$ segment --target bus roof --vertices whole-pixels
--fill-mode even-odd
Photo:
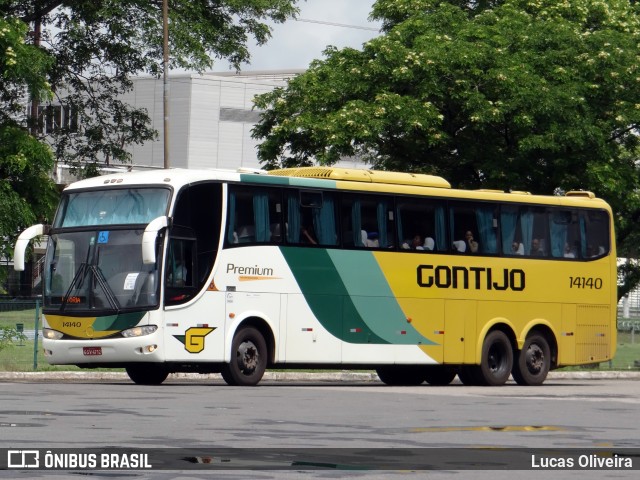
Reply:
[[[441,177],[431,175],[333,167],[300,167],[294,168],[266,171],[239,169],[235,171],[219,169],[183,169],[179,168],[127,171],[77,181],[68,186],[66,190],[153,185],[166,185],[178,190],[184,185],[209,180],[215,180],[225,182],[243,182],[259,184],[286,185],[307,188],[324,188],[413,195],[431,195],[441,197],[475,200],[500,201],[605,208],[609,209],[605,201],[588,191],[569,191],[564,196],[550,195],[533,195],[528,192],[518,191],[505,192],[500,190],[482,189],[475,190],[453,189],[448,181]]]

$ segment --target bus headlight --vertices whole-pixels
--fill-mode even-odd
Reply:
[[[122,336],[126,338],[138,337],[148,335],[154,333],[157,329],[157,325],[148,325],[146,326],[139,326],[128,329],[121,332]]]
[[[52,329],[47,328],[43,328],[43,337],[47,339],[57,340],[62,338],[63,337],[63,333]]]

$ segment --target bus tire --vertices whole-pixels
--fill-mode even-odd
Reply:
[[[131,380],[135,383],[141,385],[160,385],[165,381],[169,373],[167,369],[164,365],[158,364],[141,363],[139,364],[131,364],[125,368],[126,372]]]
[[[485,384],[491,386],[497,386],[505,384],[511,374],[513,367],[513,349],[510,341],[506,334],[499,330],[493,330],[485,338],[483,344],[481,360],[479,368],[481,376]]]
[[[233,386],[252,386],[257,385],[262,378],[266,368],[268,357],[267,349],[265,340],[262,334],[256,329],[252,327],[245,327],[237,331],[232,342],[231,358],[231,362],[222,367],[221,374],[226,383]]]
[[[456,369],[448,366],[428,366],[424,371],[424,378],[427,383],[434,386],[441,386],[448,385],[452,382],[455,377],[457,373]]]
[[[458,376],[463,385],[470,386],[481,386],[486,385],[482,376],[479,366],[475,365],[462,365],[459,369],[457,373]]]
[[[551,350],[547,339],[539,333],[535,333],[528,336],[522,348],[519,352],[517,360],[513,366],[512,375],[517,384],[529,386],[537,386],[542,384],[545,380],[550,369],[551,363]]]
[[[424,371],[422,367],[410,365],[390,365],[386,366],[377,367],[376,372],[380,380],[387,385],[392,386],[416,386],[422,384],[424,381]]]

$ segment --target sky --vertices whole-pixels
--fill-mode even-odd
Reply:
[[[253,44],[250,49],[252,59],[250,65],[242,65],[242,71],[306,69],[312,60],[323,58],[322,52],[328,46],[361,48],[363,43],[379,35],[380,22],[371,22],[367,19],[376,0],[300,0],[297,5],[300,10],[297,21],[290,20],[282,24],[272,24],[272,36],[266,45],[259,47]],[[219,72],[229,71],[229,64],[224,61],[217,61],[213,70]]]

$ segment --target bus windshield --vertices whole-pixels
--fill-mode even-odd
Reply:
[[[157,305],[157,264],[147,265],[143,263],[140,246],[143,233],[142,229],[136,230],[96,230],[77,232],[53,233],[50,238],[50,243],[45,261],[46,281],[44,292],[44,300],[45,308],[62,312],[116,313],[125,310],[136,310],[147,309]]]
[[[155,218],[166,214],[170,190],[165,188],[129,188],[115,189],[111,189],[75,192],[64,195],[53,226],[59,228],[101,225],[146,224]]]

